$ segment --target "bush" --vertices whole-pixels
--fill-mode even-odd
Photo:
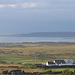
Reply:
[[[33,69],[37,68],[37,65],[29,64],[28,63],[23,66],[25,68],[29,68]]]
[[[75,71],[71,71],[68,69],[65,70],[65,72],[64,70],[62,75],[75,75]]]
[[[1,64],[6,64],[8,63],[4,61],[0,61]]]
[[[18,62],[17,64],[22,64],[22,62]]]

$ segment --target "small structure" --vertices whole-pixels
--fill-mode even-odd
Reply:
[[[46,66],[54,66],[57,65],[53,62],[48,62],[47,61]]]
[[[74,61],[70,59],[66,59],[62,60],[54,60],[53,62],[49,62],[49,60],[46,64],[46,66],[55,66],[68,65],[74,65]]]
[[[74,64],[74,61],[70,59],[64,59],[65,63],[68,64]]]
[[[22,75],[24,73],[20,70],[12,70],[12,72],[11,70],[9,74],[14,75]]]

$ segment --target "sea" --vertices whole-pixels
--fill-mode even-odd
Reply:
[[[75,37],[13,37],[9,36],[11,37],[5,36],[0,36],[0,43],[17,43],[30,42],[75,42]]]

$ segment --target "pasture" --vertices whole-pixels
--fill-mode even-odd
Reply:
[[[19,69],[23,70],[27,72],[44,72],[49,70],[56,71],[62,71],[66,69],[64,68],[60,68],[62,69],[58,68],[45,69],[43,68],[38,68],[33,64],[37,64],[46,63],[48,61],[52,61],[58,59],[73,59],[75,62],[75,43],[73,42],[37,42],[33,43],[32,42],[28,43],[0,43],[0,65],[4,65],[4,67],[4,68],[0,66],[0,72],[4,71],[5,70],[9,70],[7,71]],[[6,67],[5,65],[9,65],[7,66],[12,65],[10,66],[14,65],[17,66],[17,65],[20,67],[16,68]],[[70,70],[74,70],[74,68],[70,68]]]
[[[75,43],[65,42],[39,42],[35,43],[0,43],[0,64],[24,64],[29,63],[34,64],[45,63],[47,61],[52,61],[56,59],[71,59],[75,60]]]

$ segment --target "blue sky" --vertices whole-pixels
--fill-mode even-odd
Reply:
[[[0,0],[0,33],[24,33],[39,32],[69,32],[67,31],[71,32],[75,32],[75,0]]]

